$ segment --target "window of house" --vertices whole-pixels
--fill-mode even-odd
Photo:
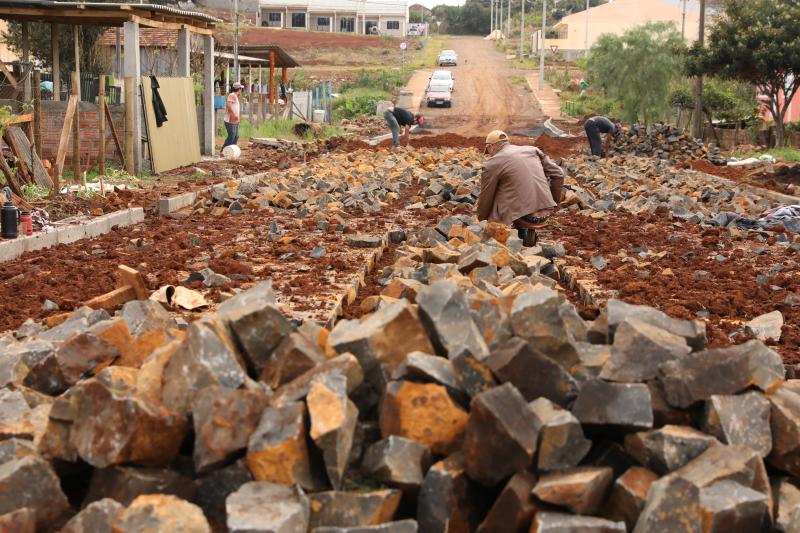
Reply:
[[[280,23],[281,21],[281,15],[283,15],[279,12],[272,12],[268,13],[268,21],[271,22],[276,23]]]
[[[306,13],[291,13],[292,28],[305,28],[306,22]]]
[[[399,30],[400,28],[400,22],[398,21],[387,21],[386,24],[386,29],[389,30]]]
[[[317,20],[317,26],[321,26],[328,27],[330,24],[330,17],[318,17]]]
[[[345,17],[340,20],[340,32],[354,32],[354,17]]]

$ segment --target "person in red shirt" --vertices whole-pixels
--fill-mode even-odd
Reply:
[[[240,119],[240,106],[239,95],[243,86],[239,83],[234,83],[231,91],[226,98],[226,107],[224,119],[225,129],[226,127],[227,137],[223,145],[222,149],[230,145],[234,145],[238,143],[238,131]]]

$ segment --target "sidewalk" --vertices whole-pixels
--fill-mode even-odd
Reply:
[[[526,79],[543,114],[552,118],[563,118],[561,114],[561,101],[559,97],[546,81],[544,84],[544,89],[539,90],[539,73],[537,71],[526,75]]]

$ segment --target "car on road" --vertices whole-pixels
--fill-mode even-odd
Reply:
[[[435,70],[432,75],[429,82],[429,87],[433,85],[446,85],[452,93],[454,89],[454,81],[455,79],[451,71],[445,70]]]
[[[440,83],[436,82],[429,85],[425,98],[428,107],[440,106],[445,107],[452,107],[452,92],[447,84]]]
[[[453,50],[443,50],[440,54],[438,58],[438,66],[457,66],[458,61],[456,52]]]

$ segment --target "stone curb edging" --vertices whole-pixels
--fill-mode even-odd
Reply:
[[[800,197],[785,194],[754,186],[747,183],[738,182],[725,178],[709,174],[699,171],[695,171],[712,180],[728,186],[741,188],[750,193],[762,196],[785,205],[800,204]]]
[[[371,273],[375,266],[389,247],[389,231],[387,231],[382,238],[381,246],[375,249],[375,251],[366,258],[365,263],[362,267],[356,278],[345,291],[336,297],[336,304],[329,314],[323,325],[331,330],[335,324],[343,313],[345,306],[353,303],[357,298],[360,290],[365,284],[366,276]]]
[[[61,244],[69,244],[87,238],[93,238],[108,233],[115,227],[125,227],[145,221],[144,209],[140,207],[135,207],[106,214],[81,223],[62,227],[58,227],[48,231],[39,232],[31,236],[22,236],[15,239],[0,241],[0,262],[10,261],[19,257],[25,253],[48,248]]]
[[[182,209],[193,205],[201,195],[216,190],[222,190],[226,188],[229,180],[221,182],[198,190],[180,194],[172,197],[159,199],[157,209],[158,215],[167,215]],[[267,171],[238,178],[232,180],[239,184],[244,183],[254,185],[268,174]]]

